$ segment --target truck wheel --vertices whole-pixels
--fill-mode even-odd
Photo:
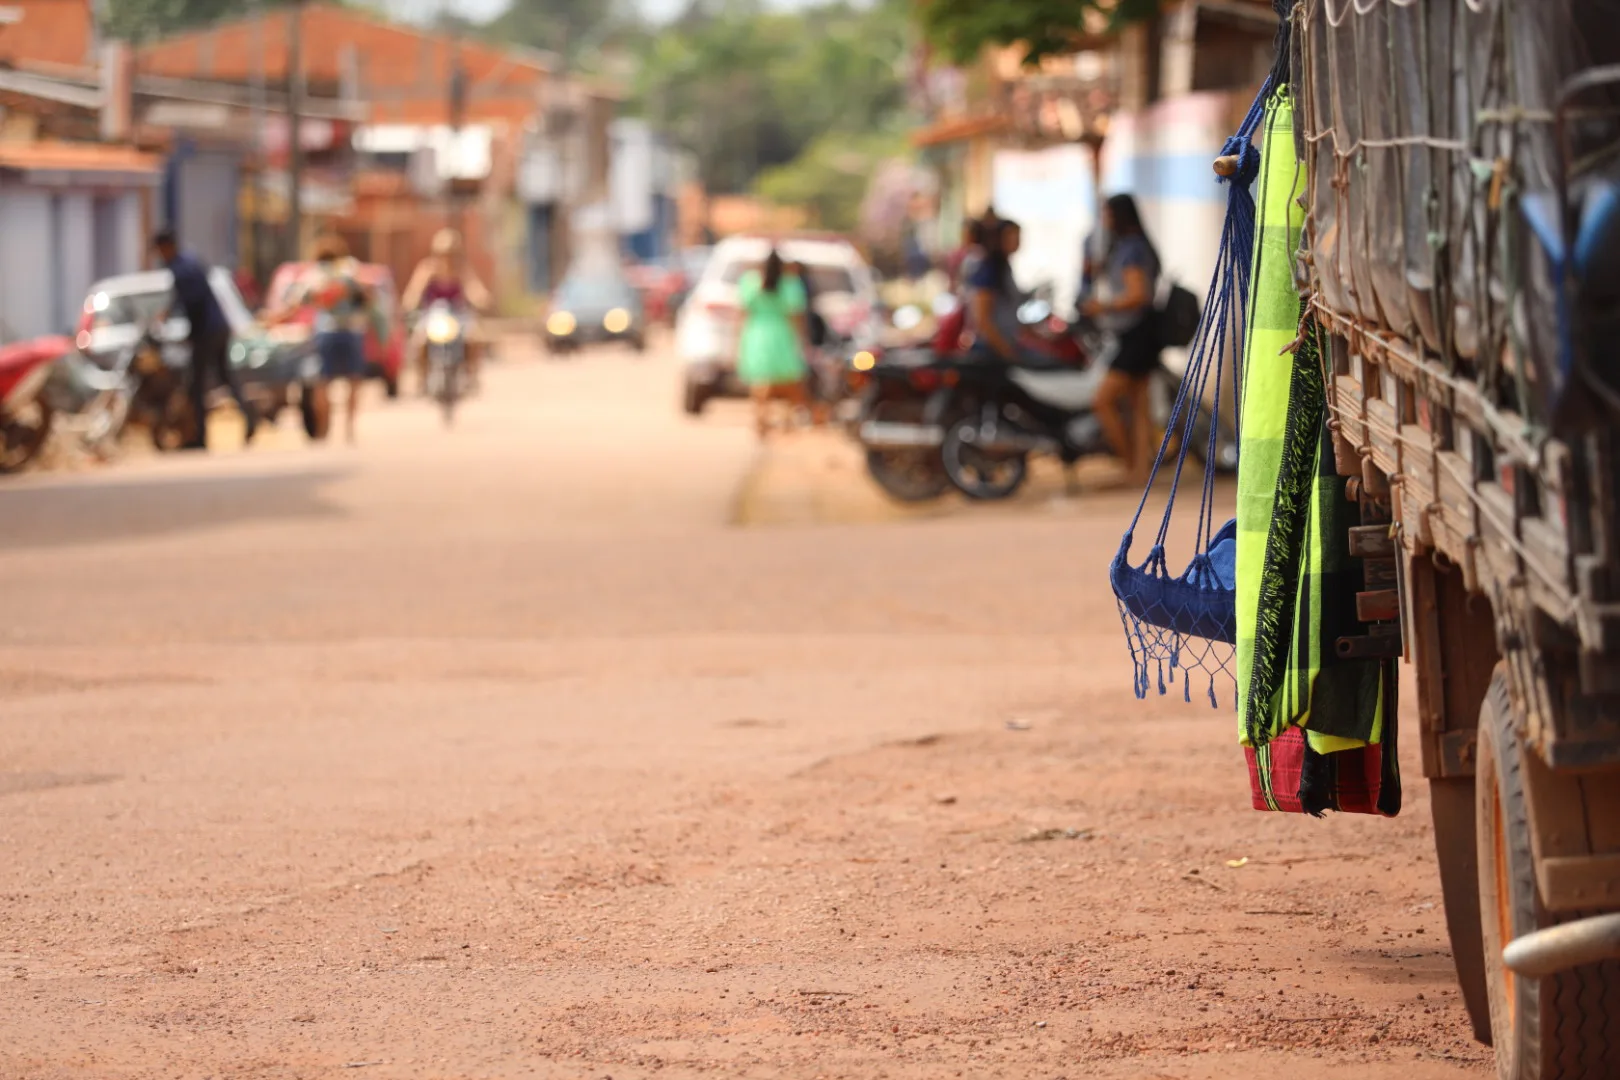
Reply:
[[[1504,665],[1498,666],[1480,716],[1476,777],[1480,905],[1493,1040],[1500,1080],[1560,1080],[1564,1078],[1612,1075],[1613,1053],[1620,1049],[1620,961],[1589,965],[1537,980],[1516,975],[1502,963],[1502,950],[1510,940],[1561,921],[1560,917],[1543,910],[1537,890],[1524,779],[1527,753],[1519,738]]]
[[[1461,994],[1471,1022],[1475,1038],[1485,1045],[1491,1045],[1491,1026],[1480,913],[1478,846],[1476,831],[1476,781],[1471,777],[1430,779],[1429,783],[1434,833],[1448,932]]]

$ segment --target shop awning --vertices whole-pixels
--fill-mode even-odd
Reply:
[[[0,171],[20,175],[27,183],[62,186],[78,184],[125,186],[152,186],[157,183],[161,170],[161,161],[157,156],[123,146],[49,141],[0,143]]]

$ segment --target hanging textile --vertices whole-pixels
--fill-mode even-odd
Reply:
[[[1240,741],[1245,746],[1256,809],[1320,814],[1327,810],[1395,815],[1401,804],[1391,662],[1340,659],[1331,646],[1339,637],[1361,632],[1354,606],[1361,571],[1348,552],[1348,529],[1360,523],[1359,508],[1346,498],[1346,481],[1336,473],[1325,415],[1326,377],[1314,323],[1305,321],[1292,267],[1304,214],[1297,201],[1306,179],[1296,155],[1291,101],[1285,86],[1267,103],[1257,203],[1258,218],[1246,348],[1241,373],[1242,452],[1239,459],[1236,570],[1237,671]]]
[[[1255,203],[1250,189],[1260,169],[1260,154],[1252,142],[1263,118],[1267,89],[1261,90],[1236,134],[1226,143],[1222,154],[1235,163],[1227,182],[1227,209],[1209,298],[1190,349],[1188,363],[1142,498],[1109,570],[1134,668],[1134,690],[1141,699],[1155,680],[1162,695],[1180,679],[1184,700],[1191,700],[1193,670],[1208,677],[1204,690],[1212,706],[1218,705],[1214,677],[1231,672],[1232,646],[1239,634],[1236,619],[1237,524],[1231,520],[1218,527],[1215,509],[1217,446],[1222,410],[1234,410],[1235,358],[1245,339],[1245,312],[1255,231]],[[1166,550],[1186,463],[1206,406],[1209,412],[1207,433],[1199,442],[1204,463],[1190,562],[1179,575],[1172,570]],[[1169,494],[1151,548],[1140,564],[1130,560],[1133,541],[1160,473],[1169,472]]]

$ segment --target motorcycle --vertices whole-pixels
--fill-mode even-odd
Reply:
[[[422,316],[427,355],[429,392],[441,405],[446,426],[452,423],[456,403],[465,394],[467,330],[463,317],[446,301],[435,301]]]
[[[993,500],[1011,497],[1026,481],[1030,454],[1051,453],[1069,464],[1107,449],[1092,405],[1107,368],[1088,361],[1096,346],[1087,327],[1056,321],[1046,300],[1031,300],[1018,315],[1044,358],[1040,364],[1019,366],[975,354],[943,356],[930,347],[899,350],[872,364],[870,385],[856,433],[868,452],[868,470],[886,491],[905,502],[936,498],[953,485],[972,499]]]
[[[16,472],[36,457],[49,437],[54,412],[44,394],[52,367],[57,358],[72,351],[72,343],[67,338],[47,337],[0,348],[0,473]]]

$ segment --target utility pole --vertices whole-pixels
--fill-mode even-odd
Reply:
[[[262,0],[252,0],[254,19],[254,45],[250,103],[253,153],[252,157],[253,181],[250,187],[250,212],[249,223],[251,250],[249,268],[255,280],[263,282],[267,266],[264,249],[264,183],[266,164],[264,148],[266,99],[265,18]]]
[[[301,136],[301,115],[304,91],[304,71],[302,47],[302,16],[304,0],[292,0],[287,9],[287,60],[286,83],[288,150],[288,177],[286,259],[295,262],[300,256],[303,223],[302,188],[304,157]]]
[[[467,96],[467,80],[461,57],[459,29],[454,22],[447,27],[449,56],[447,67],[447,111],[452,162],[459,159],[461,133],[465,123]],[[453,172],[447,179],[446,187],[447,207],[451,226],[463,237],[463,257],[465,252],[464,209],[461,198],[456,189],[456,177]]]

